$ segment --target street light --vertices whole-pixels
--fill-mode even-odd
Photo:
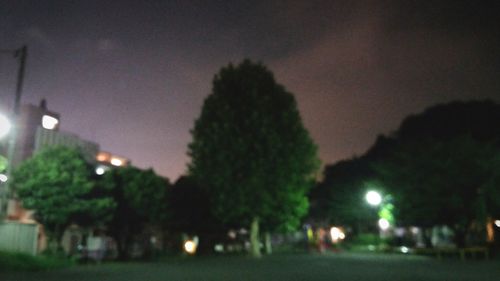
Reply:
[[[381,204],[382,200],[382,196],[378,192],[374,191],[370,191],[366,193],[365,198],[368,203],[373,206],[378,206]]]
[[[25,45],[20,48],[13,50],[0,50],[0,53],[12,54],[16,58],[19,60],[19,68],[18,68],[13,112],[11,119],[9,130],[10,132],[8,141],[7,152],[7,169],[6,178],[10,180],[12,171],[14,160],[15,149],[17,134],[15,126],[17,126],[17,121],[19,113],[23,82],[24,81],[25,67],[27,55],[27,46]],[[7,208],[6,208],[10,190],[9,189],[9,180],[6,180],[4,187],[0,191],[0,222],[7,214]]]
[[[10,132],[12,125],[10,121],[5,115],[1,114],[0,115],[0,139],[2,139]]]

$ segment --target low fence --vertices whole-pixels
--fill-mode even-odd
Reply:
[[[0,222],[0,250],[14,252],[19,252],[33,255],[37,255],[38,230],[38,226],[35,224],[24,224],[17,222]]]

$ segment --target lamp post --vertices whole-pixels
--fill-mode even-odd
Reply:
[[[25,67],[27,55],[27,46],[23,45],[21,48],[13,50],[0,50],[0,53],[12,54],[19,61],[19,65],[17,75],[14,104],[13,107],[13,113],[11,119],[10,131],[8,140],[7,155],[7,162],[6,173],[7,181],[5,182],[3,190],[1,190],[0,213],[0,221],[7,215],[7,207],[10,190],[9,187],[9,180],[11,176],[14,160],[17,132],[16,126],[18,125],[18,117],[19,113],[23,82],[24,82]]]
[[[393,206],[390,202],[390,198],[389,194],[383,197],[378,191],[371,190],[366,193],[365,198],[367,203],[374,207],[377,207],[378,213],[379,218],[377,223],[380,229],[380,230],[384,231],[388,230],[391,225],[391,221],[393,220],[392,214],[392,210]]]

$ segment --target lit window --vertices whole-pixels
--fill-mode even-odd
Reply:
[[[123,161],[117,158],[112,158],[110,162],[112,165],[117,166],[121,166],[123,165]]]
[[[109,160],[109,154],[102,152],[100,152],[96,157],[97,160],[101,162],[105,162]]]
[[[45,114],[42,118],[42,127],[49,130],[52,130],[56,128],[59,122],[60,121],[56,118],[52,116],[46,115]]]

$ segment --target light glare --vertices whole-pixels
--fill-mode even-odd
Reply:
[[[117,166],[121,166],[123,165],[123,161],[117,158],[112,158],[110,162],[112,165]]]
[[[196,251],[196,246],[195,242],[191,240],[187,240],[184,244],[184,250],[189,254],[194,254]]]
[[[5,182],[9,179],[8,178],[5,174],[0,174],[0,182]]]
[[[378,206],[382,202],[382,198],[380,194],[378,192],[374,191],[370,191],[366,194],[365,198],[368,203],[373,206]]]
[[[9,132],[11,128],[11,124],[8,118],[1,114],[0,115],[0,138],[2,138],[6,136]]]
[[[495,225],[498,227],[500,227],[500,220],[495,220]]]
[[[95,171],[97,175],[103,175],[105,173],[105,169],[101,167],[97,167]]]
[[[42,118],[42,127],[46,129],[51,130],[55,129],[59,121],[58,119],[52,116],[46,115],[45,114]]]
[[[388,220],[383,218],[382,218],[378,220],[378,224],[381,230],[385,231],[386,230],[390,227],[390,224]]]
[[[332,227],[330,230],[331,239],[333,243],[337,243],[339,240],[343,240],[345,237],[345,235],[341,229],[336,227]]]

